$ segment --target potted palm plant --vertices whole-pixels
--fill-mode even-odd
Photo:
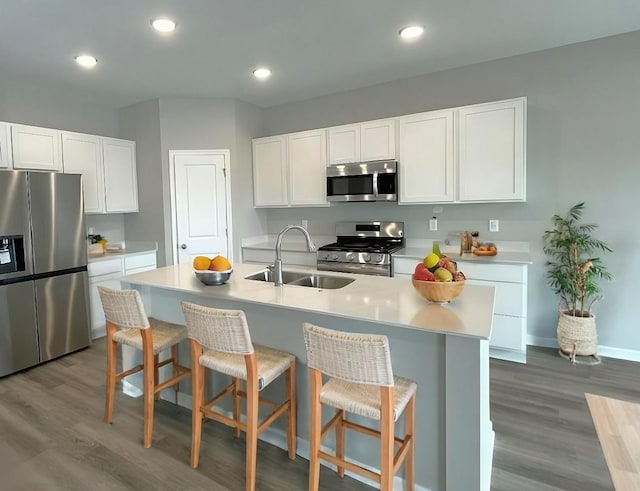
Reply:
[[[576,355],[591,356],[596,362],[600,362],[597,352],[597,338],[595,316],[592,311],[594,305],[602,298],[599,281],[612,278],[596,254],[612,252],[609,246],[602,241],[593,237],[592,232],[598,225],[580,223],[585,203],[583,202],[572,207],[566,216],[553,215],[553,228],[545,231],[543,251],[547,256],[547,280],[552,289],[560,298],[560,309],[557,333],[560,353],[570,357],[571,361],[575,363]]]

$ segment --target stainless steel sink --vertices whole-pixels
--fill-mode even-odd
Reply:
[[[245,279],[261,281],[270,282],[274,282],[274,275],[273,271],[268,270],[264,270],[247,276],[246,275]],[[309,275],[307,273],[296,272],[290,271],[283,271],[283,283],[289,283]]]
[[[337,289],[342,288],[355,281],[355,279],[338,276],[325,275],[321,274],[313,274],[289,271],[283,271],[283,283],[288,285],[308,287],[322,289]],[[274,273],[269,270],[263,270],[245,277],[245,279],[268,282],[274,282]]]
[[[356,280],[350,278],[317,274],[311,274],[290,282],[284,282],[290,285],[301,286],[323,289],[337,289],[342,288]]]

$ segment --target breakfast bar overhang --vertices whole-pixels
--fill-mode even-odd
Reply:
[[[297,356],[300,367],[297,374],[298,408],[298,455],[308,458],[309,420],[309,394],[302,326],[305,322],[348,332],[383,334],[389,338],[394,373],[415,380],[418,384],[416,407],[416,489],[436,491],[489,491],[494,438],[490,417],[489,394],[489,357],[488,340],[491,333],[495,296],[494,287],[467,285],[460,297],[446,305],[430,304],[418,295],[407,279],[343,274],[356,280],[343,288],[330,290],[290,285],[276,287],[271,283],[244,278],[262,269],[259,264],[235,264],[232,276],[225,285],[206,286],[197,280],[191,266],[182,264],[124,277],[122,281],[123,288],[134,288],[140,292],[149,315],[168,322],[185,323],[179,302],[183,300],[219,308],[244,310],[254,342],[291,352]],[[348,434],[346,454],[360,463],[378,469],[379,449],[364,436]],[[260,437],[284,448],[287,442],[283,427],[276,424],[275,429],[266,432]],[[177,403],[190,407],[190,383],[180,385]],[[264,398],[278,400],[283,390],[280,386],[265,390]],[[188,364],[189,349],[185,344],[180,351],[181,363]],[[123,369],[136,361],[125,353]],[[224,383],[220,380],[210,380],[211,390]],[[325,422],[332,415],[323,414]],[[333,445],[329,437],[326,445]]]

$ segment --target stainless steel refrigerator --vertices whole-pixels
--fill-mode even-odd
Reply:
[[[88,311],[88,289],[86,235],[80,175],[40,172],[0,171],[0,377],[72,352],[90,345],[90,329]]]

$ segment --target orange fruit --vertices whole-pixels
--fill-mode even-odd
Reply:
[[[193,261],[193,265],[194,269],[199,270],[208,270],[210,266],[211,261],[208,257],[202,256],[196,256]]]
[[[225,271],[231,269],[232,267],[231,263],[224,256],[218,255],[212,259],[209,266],[208,270],[219,271]]]

